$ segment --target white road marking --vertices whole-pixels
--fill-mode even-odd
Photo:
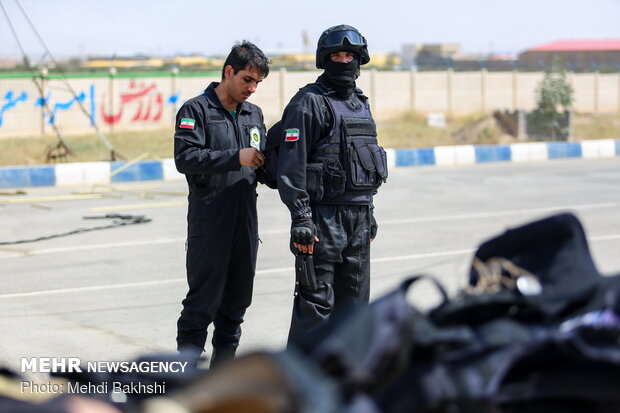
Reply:
[[[154,239],[134,241],[130,241],[98,244],[64,247],[52,248],[35,250],[31,250],[23,254],[26,255],[37,255],[52,254],[66,252],[70,252],[90,250],[104,249],[137,246],[159,244],[177,243],[181,245],[185,242],[185,238],[169,238],[167,239]]]
[[[82,287],[60,289],[36,291],[21,293],[6,294],[0,295],[0,299],[31,297],[47,295],[93,291],[97,291],[123,288],[142,287],[156,285],[161,285],[175,283],[185,280],[175,279],[173,280],[164,280],[144,282],[129,283]]]
[[[164,280],[117,284],[59,289],[7,294],[0,295],[0,299],[21,298],[56,294],[75,293],[104,290],[143,287],[173,284],[174,283],[185,283],[186,281],[183,277],[176,279],[168,279]],[[454,251],[448,251],[389,257],[374,259],[370,261],[373,263],[380,263],[385,262],[409,260],[466,254],[472,252],[472,250],[458,250]],[[293,266],[288,267],[274,268],[269,269],[257,270],[256,275],[280,273],[294,273]]]
[[[592,237],[588,237],[588,240],[591,241],[599,241],[616,240],[620,239],[620,234],[610,234],[612,235],[598,236]]]
[[[598,204],[585,204],[577,205],[557,206],[540,208],[520,209],[501,211],[485,212],[469,214],[465,214],[423,217],[393,220],[387,220],[381,221],[380,225],[398,225],[406,223],[427,222],[473,219],[478,218],[485,218],[518,215],[553,212],[576,210],[588,210],[597,209],[620,208],[620,203],[602,203]]]
[[[433,258],[459,255],[470,254],[474,252],[474,249],[461,249],[463,250],[444,251],[429,253],[424,253],[408,255],[404,255],[400,256],[371,259],[371,263],[378,263],[400,261],[421,259],[428,258]]]
[[[470,214],[449,215],[389,220],[382,220],[379,225],[399,225],[411,223],[436,222],[495,217],[551,212],[556,211],[601,209],[614,208],[620,207],[620,203],[602,203],[598,204],[588,204],[548,207],[544,208],[519,209],[504,211],[485,212]],[[9,249],[0,250],[0,259],[5,258],[12,258],[31,255],[40,255],[79,251],[104,249],[137,246],[157,244],[177,243],[184,244],[186,238],[168,238],[170,239],[141,240],[76,246],[41,249],[14,251]],[[288,228],[259,231],[259,236],[269,235],[288,234],[289,230]]]
[[[31,297],[47,295],[106,290],[154,286],[182,283],[186,281],[183,277],[177,279],[173,279],[106,285],[69,288],[61,289],[47,290],[8,294],[4,294],[0,295],[0,300],[5,299]],[[371,264],[422,259],[444,257],[473,254],[476,249],[462,249],[458,250],[454,250],[433,252],[372,259]],[[285,267],[257,270],[256,275],[280,273],[291,273],[295,270],[291,267]],[[615,240],[620,239],[620,234],[610,234],[612,235],[597,236],[588,238],[588,242]],[[171,240],[158,240],[164,242],[171,242]]]

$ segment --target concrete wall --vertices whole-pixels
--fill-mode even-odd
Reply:
[[[41,93],[30,76],[0,78],[0,137],[29,136],[54,133],[50,124],[50,113],[65,134],[76,134],[90,132],[95,122],[104,133],[120,130],[138,130],[162,128],[172,124],[176,111],[182,102],[199,93],[212,81],[219,81],[219,74],[213,76],[186,74],[175,75],[164,73],[158,74],[72,77],[67,80],[56,78],[37,79],[42,88],[46,110],[42,104]],[[387,119],[411,110],[423,113],[440,112],[455,116],[489,113],[495,110],[516,109],[532,110],[536,102],[536,89],[544,73],[494,72],[455,72],[449,71],[427,72],[363,70],[357,84],[370,97],[373,111],[377,119]],[[568,77],[575,90],[575,111],[591,113],[620,113],[620,74],[578,73]],[[268,125],[279,119],[284,106],[300,87],[313,81],[321,72],[288,72],[281,70],[272,72],[259,87],[258,92],[251,98],[252,102],[262,107]]]

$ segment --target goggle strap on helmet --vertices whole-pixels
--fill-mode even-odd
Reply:
[[[345,38],[351,46],[365,46],[366,42],[365,38],[358,33],[350,30],[344,31],[336,31],[329,34],[322,40],[322,47],[336,47],[344,45]]]

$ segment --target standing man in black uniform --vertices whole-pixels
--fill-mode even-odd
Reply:
[[[260,150],[264,144],[265,130],[263,115],[260,108],[246,101],[269,72],[268,60],[260,49],[250,42],[245,41],[233,47],[223,66],[221,82],[212,82],[202,94],[187,101],[177,113],[174,141],[175,164],[179,172],[185,174],[189,186],[188,207],[188,234],[186,248],[186,265],[189,288],[177,326],[177,346],[179,351],[198,355],[204,351],[208,325],[214,323],[212,365],[234,357],[239,342],[244,314],[251,302],[258,244],[255,169],[263,165],[264,157]]]
[[[376,235],[377,224],[373,216],[373,196],[382,182],[387,178],[387,164],[385,152],[377,143],[376,126],[371,114],[368,101],[355,82],[360,72],[360,66],[370,61],[366,40],[356,28],[346,25],[340,25],[326,29],[319,38],[316,53],[316,67],[325,71],[315,82],[304,87],[294,96],[285,109],[280,125],[273,126],[282,128],[277,167],[279,195],[291,214],[291,249],[296,256],[297,279],[289,342],[300,342],[331,317],[333,313],[354,303],[367,303],[369,299],[370,255],[370,243]]]

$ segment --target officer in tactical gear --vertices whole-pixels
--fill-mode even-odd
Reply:
[[[281,199],[291,213],[291,250],[296,256],[296,287],[291,325],[289,333],[289,344],[299,342],[310,336],[336,312],[356,303],[367,303],[369,299],[370,243],[376,236],[377,224],[373,215],[373,196],[387,177],[387,164],[385,151],[378,145],[376,126],[371,114],[367,97],[356,86],[356,80],[360,73],[360,67],[370,61],[366,40],[356,28],[346,25],[339,25],[326,29],[319,38],[316,53],[316,67],[325,71],[315,82],[302,87],[285,108],[282,119],[271,130],[281,130],[277,171],[277,186]]]

